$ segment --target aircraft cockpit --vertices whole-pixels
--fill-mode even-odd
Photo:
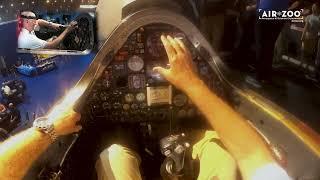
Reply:
[[[89,16],[78,16],[78,29],[69,34],[62,43],[62,50],[72,49],[82,51],[94,43],[92,60],[72,89],[65,94],[65,99],[73,103],[73,110],[81,115],[80,123],[83,129],[78,133],[63,137],[54,142],[42,156],[36,162],[27,174],[26,179],[59,180],[98,179],[96,169],[104,165],[99,164],[99,159],[103,150],[112,144],[123,144],[138,153],[141,161],[140,170],[142,179],[198,179],[200,161],[193,157],[192,148],[208,131],[214,131],[204,115],[184,92],[176,87],[153,69],[157,67],[170,68],[167,54],[161,39],[161,35],[173,37],[183,42],[190,52],[195,70],[206,86],[233,109],[246,119],[252,128],[256,130],[268,146],[274,157],[293,179],[320,179],[320,151],[319,136],[303,124],[294,116],[247,86],[243,85],[243,79],[239,73],[232,71],[200,29],[198,23],[199,15],[193,3],[183,1],[137,1],[131,0],[119,1],[99,1],[95,9],[98,21],[94,22]],[[87,29],[85,23],[96,23],[98,43],[91,37],[92,29]],[[213,139],[222,149],[226,148],[215,133]],[[208,167],[213,164],[220,165],[220,161],[207,163]],[[55,32],[51,32],[49,36],[53,36]],[[243,143],[251,140],[246,138]]]

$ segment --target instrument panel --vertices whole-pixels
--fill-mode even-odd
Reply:
[[[160,38],[161,34],[168,35],[182,39],[190,49],[195,64],[201,77],[211,89],[219,89],[222,93],[217,94],[223,94],[223,88],[217,86],[222,86],[209,64],[200,56],[181,31],[175,27],[163,24],[151,24],[138,29],[131,34],[125,43],[115,55],[111,63],[105,69],[94,85],[88,97],[87,106],[87,110],[93,119],[99,118],[103,118],[113,122],[122,122],[133,123],[149,121],[157,122],[158,121],[162,122],[168,120],[192,119],[202,116],[186,95],[166,81],[161,75],[152,71],[153,67],[157,66],[168,67],[168,58]]]
[[[94,19],[89,15],[85,13],[80,15],[74,20],[77,22],[77,28],[76,28],[71,32],[67,35],[63,41],[63,49],[72,50],[77,50],[82,51],[86,50],[91,49],[93,48],[94,38]]]

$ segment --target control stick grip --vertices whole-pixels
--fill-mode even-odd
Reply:
[[[184,167],[185,153],[186,151],[190,146],[186,139],[185,134],[182,133],[181,135],[172,135],[164,138],[160,140],[161,153],[167,157],[163,163],[162,165],[164,166],[166,171],[171,175],[176,176],[181,174]]]

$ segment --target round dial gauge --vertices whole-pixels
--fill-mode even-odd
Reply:
[[[124,110],[126,111],[130,109],[130,105],[128,104],[124,104],[123,107]]]
[[[144,93],[138,93],[136,96],[137,101],[140,102],[146,101],[145,100],[146,97]]]
[[[130,103],[134,101],[134,95],[132,94],[126,94],[125,97],[125,101],[128,103]]]
[[[128,61],[128,65],[129,69],[135,72],[141,71],[144,65],[144,62],[142,58],[138,56],[135,55],[131,57]]]
[[[187,95],[181,94],[179,94],[175,96],[173,100],[174,105],[180,107],[186,104],[188,100],[186,96]]]
[[[108,94],[106,92],[102,92],[100,95],[100,97],[102,101],[106,101],[108,98]]]
[[[203,75],[207,75],[209,73],[209,69],[208,68],[204,63],[200,63],[199,66],[200,70],[200,74]]]
[[[147,104],[145,103],[141,103],[140,106],[141,109],[143,109],[147,107]]]

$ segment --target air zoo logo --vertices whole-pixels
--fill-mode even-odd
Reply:
[[[272,10],[264,10],[260,9],[258,10],[259,14],[259,19],[266,20],[290,20],[293,22],[303,22],[302,10],[297,10],[293,11],[289,10],[276,11]]]

